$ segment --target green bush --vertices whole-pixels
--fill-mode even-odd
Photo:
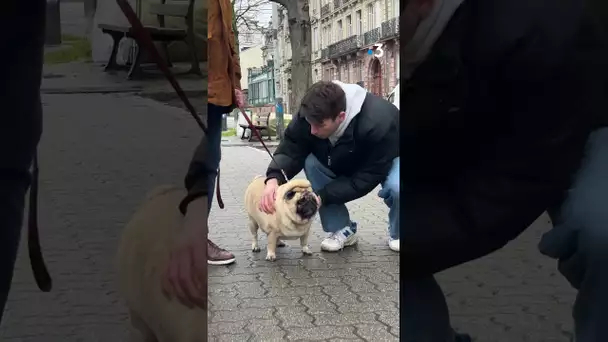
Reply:
[[[270,129],[270,135],[273,137],[277,136],[276,135],[276,117],[275,119],[271,119],[269,123]],[[288,119],[284,119],[284,127],[286,128],[289,123],[292,120]]]
[[[227,137],[236,136],[236,129],[234,128],[230,128],[225,131],[222,131],[221,137]]]
[[[80,37],[68,35],[63,35],[62,39],[64,47],[63,46],[59,49],[47,52],[44,56],[44,63],[51,64],[67,63],[77,61],[90,61],[92,55],[91,50],[91,46],[88,39]]]

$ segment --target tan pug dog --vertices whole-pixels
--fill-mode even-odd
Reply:
[[[130,341],[155,342],[207,342],[207,313],[200,308],[190,309],[176,300],[169,300],[164,296],[161,285],[161,276],[167,265],[171,250],[182,228],[184,218],[177,207],[186,194],[182,188],[163,186],[152,191],[127,225],[123,233],[117,255],[117,269],[119,290],[126,301],[134,331]]]
[[[304,179],[294,179],[278,187],[276,194],[275,209],[274,214],[266,214],[259,209],[260,203],[265,186],[265,177],[257,176],[250,184],[245,193],[245,205],[249,220],[249,226],[252,236],[252,252],[259,252],[258,239],[258,228],[266,233],[268,242],[266,260],[272,261],[276,260],[276,251],[277,243],[281,243],[278,239],[293,240],[299,238],[303,254],[309,255],[313,254],[308,245],[308,239],[313,218],[318,210],[318,203],[309,181]]]

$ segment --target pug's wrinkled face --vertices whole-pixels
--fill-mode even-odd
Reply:
[[[293,180],[280,187],[277,193],[277,201],[282,201],[287,215],[294,221],[300,223],[306,223],[312,219],[318,210],[318,202],[310,184],[307,180],[297,179],[299,180]]]

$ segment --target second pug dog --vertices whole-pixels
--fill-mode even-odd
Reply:
[[[258,244],[258,228],[266,233],[268,242],[266,260],[274,261],[276,257],[276,248],[278,239],[292,240],[299,238],[303,253],[308,255],[313,254],[307,244],[313,217],[318,212],[318,203],[309,181],[304,179],[294,179],[280,186],[276,191],[275,213],[267,214],[260,210],[259,206],[264,189],[264,177],[258,175],[250,184],[245,193],[245,205],[249,218],[249,226],[252,236],[252,249],[255,253],[260,251]]]

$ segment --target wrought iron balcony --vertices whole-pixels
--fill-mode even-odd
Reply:
[[[322,48],[321,55],[321,60],[325,60],[329,59],[329,49],[327,48],[323,49]]]
[[[398,36],[399,32],[399,22],[398,18],[393,18],[387,21],[386,21],[381,24],[381,39],[388,39],[393,38]]]
[[[342,4],[342,0],[333,0],[334,8],[334,10],[339,9]]]
[[[328,3],[322,6],[320,11],[321,17],[325,17],[325,16],[329,15],[330,11],[330,4]]]
[[[359,36],[353,35],[328,46],[328,58],[337,58],[341,56],[345,55],[349,53],[356,52],[361,46]]]
[[[364,36],[363,43],[365,46],[372,45],[378,42],[381,38],[381,29],[382,28],[378,27],[364,33]]]

